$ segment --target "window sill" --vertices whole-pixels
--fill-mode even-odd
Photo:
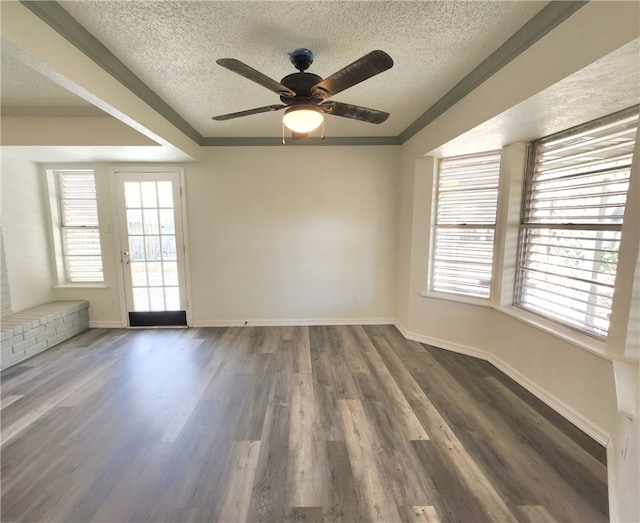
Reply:
[[[107,289],[108,285],[101,283],[65,283],[52,286],[55,289]]]
[[[491,307],[491,301],[487,298],[479,298],[468,296],[452,294],[428,291],[424,291],[419,294],[425,298],[442,300],[486,307]]]
[[[554,336],[577,347],[588,351],[607,360],[612,360],[606,353],[606,341],[595,338],[557,323],[514,306],[510,306],[496,307],[495,310],[538,329]]]

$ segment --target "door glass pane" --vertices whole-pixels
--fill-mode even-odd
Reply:
[[[135,287],[147,287],[147,281],[146,264],[138,262],[131,262],[131,267],[132,285]]]
[[[163,262],[163,269],[164,281],[165,285],[178,285],[178,271],[176,262]]]
[[[141,182],[140,184],[141,188],[142,206],[146,208],[157,208],[156,186],[156,182]]]
[[[160,240],[160,236],[145,236],[146,254],[146,259],[153,261],[161,259]]]
[[[173,192],[172,183],[168,181],[162,181],[157,183],[158,201],[158,207],[161,207],[173,209]]]
[[[156,209],[144,209],[144,234],[158,234],[159,232],[158,214]]]
[[[163,234],[175,234],[175,229],[174,214],[173,209],[159,209],[160,221],[160,232]]]
[[[163,284],[162,263],[158,262],[147,262],[147,267],[148,285],[154,287],[161,287]]]
[[[166,306],[167,310],[180,310],[179,290],[178,287],[165,287],[165,292]]]
[[[146,287],[140,288],[133,288],[132,290],[133,292],[134,310],[140,312],[145,312],[150,310],[149,308],[148,291]]]
[[[144,240],[142,236],[129,236],[130,260],[133,261],[144,261],[145,257]]]
[[[151,311],[164,311],[165,309],[164,296],[163,287],[149,287],[149,307]]]
[[[162,260],[176,260],[176,249],[175,236],[162,236]]]
[[[138,209],[130,209],[126,211],[127,217],[127,229],[129,234],[134,234],[134,235],[143,233],[142,220],[142,212]]]
[[[124,182],[125,202],[125,206],[128,208],[137,208],[141,207],[140,186],[139,182]]]

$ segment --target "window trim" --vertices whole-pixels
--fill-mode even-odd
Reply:
[[[527,229],[546,227],[557,230],[603,231],[622,232],[624,219],[619,223],[604,224],[594,223],[551,222],[527,223],[530,204],[533,198],[530,188],[535,174],[536,148],[540,143],[560,140],[567,137],[576,137],[593,129],[608,126],[614,127],[616,122],[637,114],[640,106],[636,105],[611,114],[535,140],[528,144],[525,165],[525,176],[523,181],[515,267],[515,276],[511,306],[499,309],[507,314],[536,327],[541,328],[562,339],[586,348],[598,354],[603,355],[609,332],[602,336],[597,333],[524,306],[521,303],[523,270],[521,270],[523,258],[527,247],[526,234]],[[613,283],[607,286],[615,292],[618,267]],[[628,169],[633,169],[633,157]],[[622,238],[619,239],[618,254]],[[635,149],[640,145],[636,142]],[[609,316],[613,309],[612,305]]]
[[[98,185],[95,167],[84,167],[74,166],[69,168],[61,167],[46,168],[44,172],[51,229],[51,251],[54,264],[55,278],[53,288],[106,288],[104,247],[100,213],[100,207],[98,199]],[[78,229],[85,229],[85,227],[71,226],[63,227],[62,220],[61,191],[59,185],[59,173],[93,173],[96,190],[96,208],[98,216],[98,225],[88,227],[97,231],[99,240],[102,269],[102,280],[88,281],[70,281],[68,274],[63,235],[63,228]]]
[[[430,236],[427,267],[426,290],[420,293],[420,296],[475,305],[491,307],[495,292],[495,280],[499,265],[497,259],[496,247],[500,228],[499,221],[499,214],[503,153],[502,148],[469,154],[446,157],[435,158],[431,203],[432,208],[431,217]],[[442,162],[448,160],[458,160],[479,158],[497,155],[499,164],[496,194],[496,211],[493,224],[479,223],[442,224],[439,226],[437,218],[440,199],[440,187],[439,189]],[[488,296],[476,296],[468,294],[449,292],[434,289],[434,277],[435,271],[434,267],[438,227],[446,229],[458,227],[470,230],[485,229],[492,229],[493,233],[491,264],[491,278],[488,288]]]

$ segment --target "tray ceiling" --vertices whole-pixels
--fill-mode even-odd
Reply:
[[[218,58],[236,58],[277,80],[295,71],[287,54],[297,47],[311,48],[316,58],[309,71],[325,77],[374,49],[382,49],[393,57],[395,67],[336,95],[334,100],[388,111],[392,116],[380,126],[332,116],[326,118],[326,144],[399,144],[411,137],[581,8],[586,2],[504,1],[200,1],[98,1],[24,2],[20,3],[79,49],[76,60],[84,53],[93,69],[78,65],[67,77],[53,66],[35,61],[11,41],[2,40],[1,108],[3,116],[93,116],[110,114],[165,147],[168,143],[144,127],[159,115],[193,145],[273,145],[280,142],[282,113],[267,113],[221,122],[211,120],[211,116],[279,103],[277,95],[215,64]],[[488,144],[500,146],[506,132],[523,140],[569,125],[569,115],[561,109],[568,99],[582,100],[570,114],[585,120],[637,103],[640,66],[638,39],[520,105],[470,131],[449,150],[463,152]],[[102,98],[97,92],[75,87],[74,81],[85,75],[114,80],[127,100],[123,105]],[[192,157],[195,150],[177,141],[171,155],[180,149]],[[150,149],[145,158],[157,158],[157,151]],[[317,138],[297,144],[321,144]],[[132,99],[141,111],[132,112]],[[144,123],[135,119],[144,112]]]
[[[398,136],[545,7],[547,2],[495,1],[449,1],[439,2],[350,2],[300,1],[290,2],[142,1],[58,2],[61,7],[202,137],[274,137],[281,133],[281,115],[269,113],[223,122],[212,121],[211,116],[275,103],[279,101],[275,94],[218,66],[215,60],[226,56],[243,61],[277,80],[295,71],[286,54],[299,46],[310,48],[316,57],[310,71],[325,77],[373,49],[384,49],[396,62],[392,69],[337,95],[336,100],[379,109],[391,113],[389,120],[380,126],[334,117],[327,118],[327,135],[337,137],[381,137]],[[13,64],[12,80],[3,81],[3,109],[13,113],[28,106],[31,111],[87,111],[86,105],[35,79],[36,73],[21,70]]]

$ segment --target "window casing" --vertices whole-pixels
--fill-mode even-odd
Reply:
[[[530,150],[519,243],[519,253],[514,304],[524,309],[601,339],[607,337],[617,266],[618,253],[638,119],[638,107],[533,142]]]
[[[493,272],[494,245],[500,165],[500,151],[470,156],[445,158],[440,160],[438,172],[434,234],[430,275],[430,291],[485,299],[490,297]]]
[[[56,185],[59,220],[60,245],[63,264],[64,283],[100,283],[104,281],[99,229],[95,179],[94,172],[90,170],[84,171],[58,171],[54,172]]]

